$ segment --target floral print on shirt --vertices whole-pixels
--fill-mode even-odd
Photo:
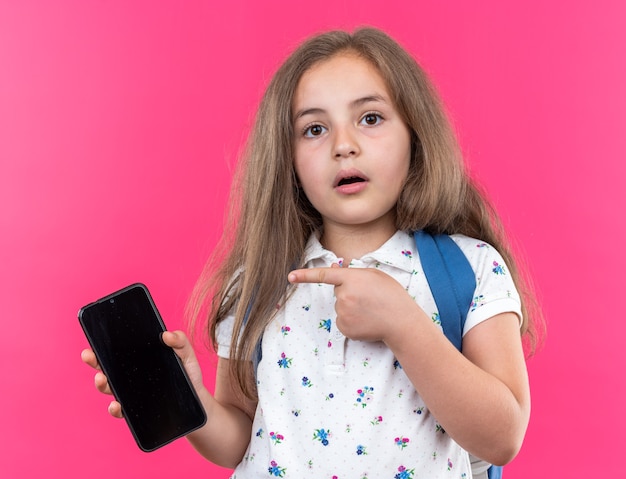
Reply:
[[[468,456],[445,432],[424,404],[391,351],[381,343],[353,341],[341,335],[335,324],[333,285],[300,284],[279,310],[265,331],[262,342],[263,354],[257,372],[259,399],[253,425],[252,439],[244,460],[235,470],[232,477],[329,478],[446,479],[469,478],[471,474]],[[398,232],[376,252],[351,261],[349,267],[372,267],[392,275],[439,327],[440,319],[421,267],[412,237]],[[453,237],[467,255],[477,276],[477,288],[468,318],[469,323],[479,316],[483,306],[498,302],[500,309],[491,309],[489,314],[496,314],[504,308],[518,313],[518,296],[502,259],[495,250],[485,243],[464,237]],[[318,241],[311,240],[307,256],[307,267],[327,267],[336,262],[336,257],[322,248]],[[223,358],[230,341],[230,334],[218,331],[219,353]],[[218,328],[224,328],[228,321],[223,321]]]

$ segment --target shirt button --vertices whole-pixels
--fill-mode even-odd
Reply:
[[[342,333],[340,332],[342,331],[336,330],[335,333],[335,338],[338,339],[342,339],[344,337]]]

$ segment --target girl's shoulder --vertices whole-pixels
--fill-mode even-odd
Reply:
[[[461,249],[474,248],[472,247],[489,248],[493,248],[493,246],[486,242],[482,240],[464,235],[465,234],[453,234],[449,236],[457,243],[457,244]]]
[[[493,261],[504,262],[498,250],[492,245],[482,240],[470,237],[460,234],[454,234],[450,236],[465,255],[472,266],[475,269],[486,261],[492,263]]]
[[[479,286],[486,287],[489,285],[498,289],[503,288],[507,291],[515,291],[516,289],[511,271],[505,260],[498,250],[492,245],[482,240],[459,234],[455,234],[450,236],[465,255],[476,276]]]

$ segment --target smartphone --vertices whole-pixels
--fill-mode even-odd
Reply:
[[[203,426],[207,418],[203,407],[176,353],[162,342],[162,333],[167,329],[145,284],[136,283],[81,308],[78,315],[80,323],[116,399],[121,405],[124,417],[140,449],[146,452],[153,451]]]

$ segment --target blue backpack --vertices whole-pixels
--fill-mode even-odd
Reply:
[[[468,311],[473,299],[476,286],[475,274],[465,255],[453,240],[446,234],[432,235],[422,230],[414,232],[415,245],[429,286],[433,295],[438,310],[442,328],[445,335],[460,352],[462,348],[462,335]],[[488,479],[502,479],[502,467],[491,465],[488,470]],[[255,374],[262,355],[261,348],[261,341],[257,345],[256,357],[254,363]]]

